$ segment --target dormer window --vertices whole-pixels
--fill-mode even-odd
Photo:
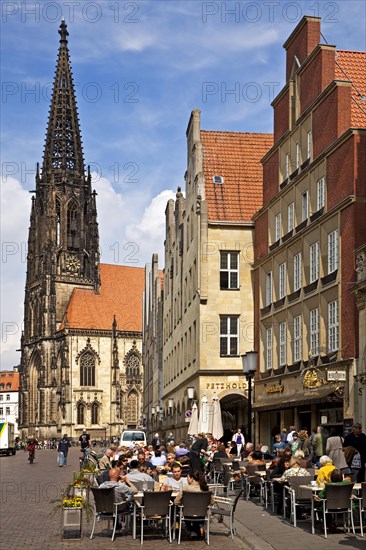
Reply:
[[[213,176],[213,183],[218,184],[222,184],[224,183],[224,179],[223,176],[222,176],[217,175]]]

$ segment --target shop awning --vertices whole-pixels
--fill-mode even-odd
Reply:
[[[310,403],[316,403],[321,402],[335,391],[335,388],[328,385],[326,387],[320,388],[313,391],[308,390],[301,393],[296,393],[287,398],[281,394],[278,394],[277,397],[271,397],[271,399],[259,399],[253,404],[253,408],[257,411],[261,411],[281,409],[288,408],[299,405],[304,405]]]

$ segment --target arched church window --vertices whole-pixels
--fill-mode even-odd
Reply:
[[[89,352],[85,352],[81,357],[80,362],[80,386],[95,386],[95,358],[93,354]]]
[[[85,405],[81,403],[77,405],[77,424],[85,425]]]
[[[99,422],[99,408],[98,403],[94,403],[92,404],[91,417],[91,423],[94,424],[98,424]]]
[[[79,250],[79,240],[77,218],[77,205],[73,202],[68,206],[67,215],[67,248],[70,250]]]
[[[126,419],[126,423],[133,423],[137,422],[138,418],[138,397],[136,392],[135,391],[131,391],[128,396],[127,402]]]
[[[61,242],[61,213],[60,202],[57,198],[56,203],[56,242],[58,246]]]
[[[129,378],[135,378],[139,376],[140,364],[139,357],[135,354],[131,354],[128,358],[126,364],[126,377]]]

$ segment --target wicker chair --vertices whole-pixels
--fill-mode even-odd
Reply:
[[[366,512],[366,482],[362,482],[361,485],[361,495],[359,496],[353,496],[354,499],[358,501],[359,509],[359,518],[361,535],[362,537],[364,536],[363,529],[363,519],[362,514]]]
[[[256,471],[266,471],[266,465],[252,465],[248,464],[246,467],[246,475],[245,479],[246,487],[246,499],[249,500],[252,487],[253,488],[258,489],[260,497],[261,502],[263,502],[263,487],[264,487],[261,475],[255,474]]]
[[[187,492],[183,492],[183,497],[182,504],[179,505],[179,520],[178,543],[180,545],[181,537],[181,533],[183,521],[206,523],[206,542],[209,546],[209,539],[210,517],[211,510],[210,506],[212,491],[200,492]]]
[[[171,500],[172,490],[167,491],[155,492],[144,492],[143,503],[142,505],[137,505],[137,510],[138,510],[141,523],[141,528],[140,539],[141,545],[143,545],[144,535],[144,522],[160,522],[165,523],[165,535],[168,533],[169,542],[172,542],[171,517],[171,511],[172,505]]]
[[[290,495],[290,523],[293,519],[294,527],[298,526],[297,525],[296,514],[296,507],[304,507],[310,509],[311,507],[312,496],[310,491],[299,487],[302,485],[308,485],[311,479],[311,476],[291,476],[288,478],[289,488],[288,488]]]
[[[102,519],[113,520],[113,527],[111,541],[114,541],[118,517],[123,516],[128,519],[131,514],[129,503],[123,502],[115,503],[114,500],[115,497],[114,488],[100,488],[92,487],[91,490],[93,494],[95,502],[94,518],[92,530],[90,537],[93,540],[96,522]]]
[[[234,519],[236,507],[238,502],[244,491],[242,488],[238,493],[234,499],[227,497],[215,496],[215,504],[211,508],[211,514],[214,515],[219,516],[219,521],[221,522],[223,517],[229,517],[229,523],[230,535],[232,539],[236,533],[234,526]]]
[[[355,536],[355,532],[352,509],[352,498],[353,482],[345,485],[340,485],[326,484],[326,498],[320,499],[321,507],[320,513],[321,512],[323,517],[324,533],[325,538],[327,538],[327,529],[326,518],[327,514],[342,514],[343,516],[344,530],[345,528],[345,519],[346,515],[349,523],[349,519],[351,520],[352,530]],[[314,500],[312,503],[312,533],[315,534],[314,523]]]

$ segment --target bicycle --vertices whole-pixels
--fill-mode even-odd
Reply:
[[[28,446],[26,449],[27,452],[28,450],[28,460],[30,464],[32,464],[34,463],[35,455],[35,447],[33,444],[32,446]]]

